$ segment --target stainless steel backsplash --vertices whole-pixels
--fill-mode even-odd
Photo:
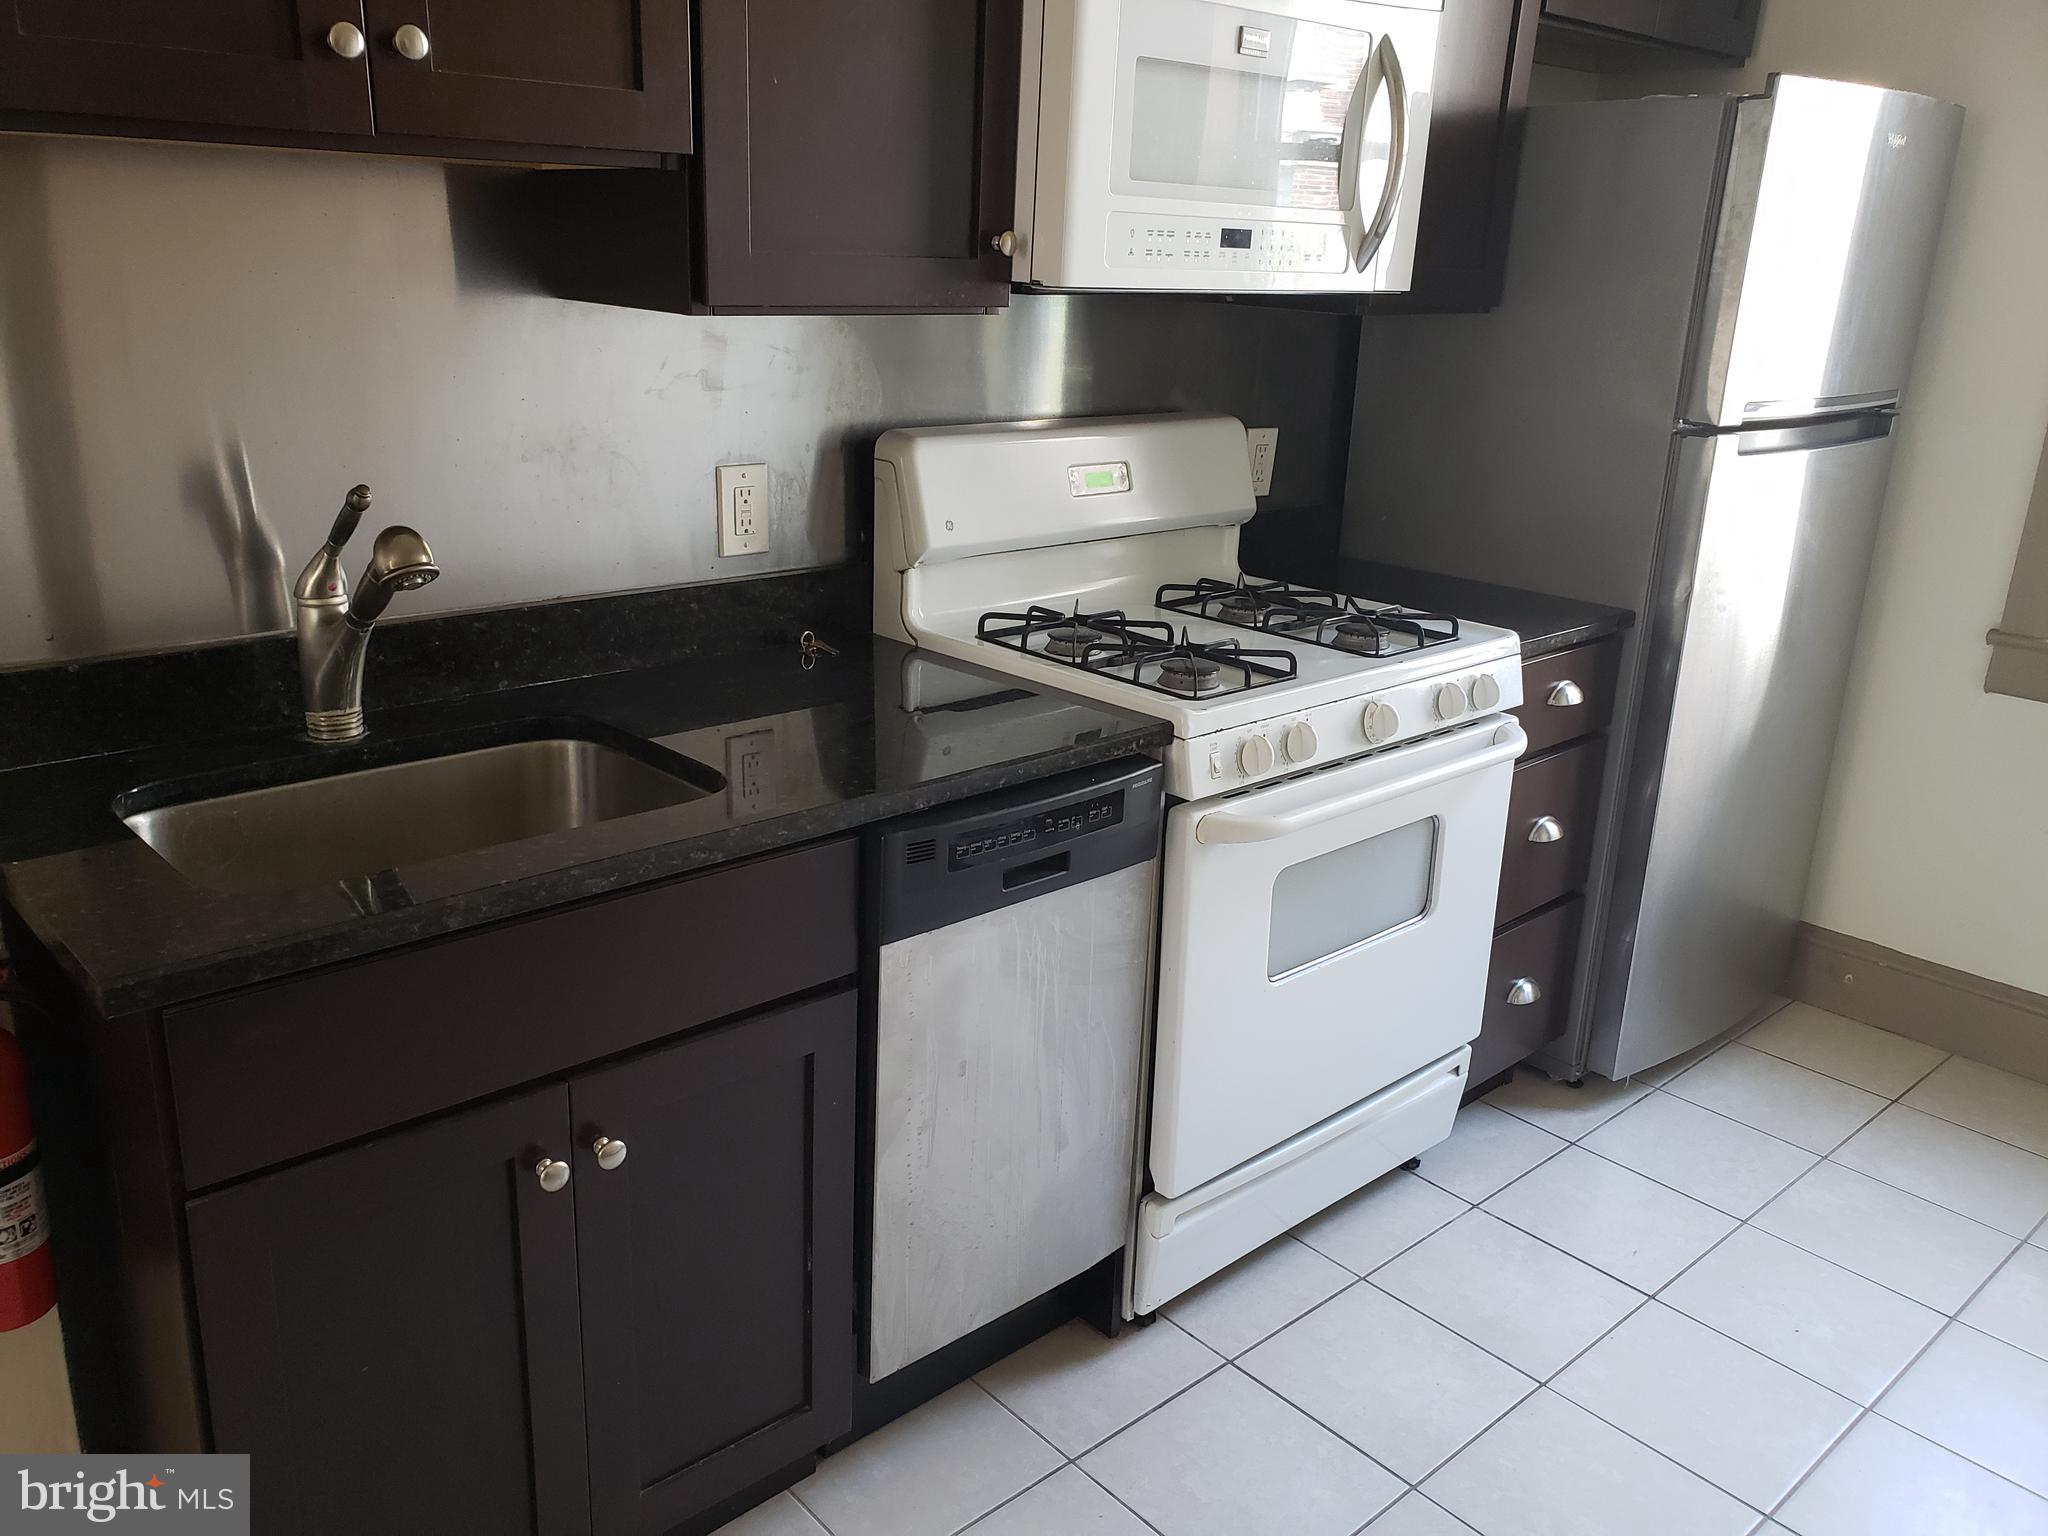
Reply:
[[[1332,505],[1340,496],[1357,325],[1329,315],[1191,299],[1025,297],[990,317],[684,317],[560,301],[541,294],[493,227],[512,172],[379,157],[0,135],[0,666],[220,640],[288,628],[287,583],[327,528],[347,486],[367,480],[378,497],[366,526],[406,521],[427,534],[447,576],[402,604],[406,613],[454,610],[829,565],[860,553],[872,438],[893,424],[1174,409],[1222,409],[1282,430],[1272,506]],[[771,552],[732,560],[716,556],[713,465],[765,461],[771,472]]]

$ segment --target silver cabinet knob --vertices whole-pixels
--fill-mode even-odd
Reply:
[[[424,60],[430,52],[430,41],[426,32],[418,26],[408,23],[397,28],[392,37],[392,45],[403,57],[415,62]]]
[[[569,1183],[571,1174],[570,1165],[565,1161],[544,1157],[535,1164],[534,1172],[543,1190],[548,1193],[560,1192]]]
[[[366,48],[366,42],[363,32],[355,25],[345,20],[332,25],[326,34],[326,42],[334,53],[344,59],[352,60],[362,57]]]
[[[592,1150],[600,1168],[607,1171],[615,1169],[625,1161],[627,1154],[627,1145],[621,1140],[599,1135],[592,1144]]]
[[[1532,843],[1542,844],[1553,843],[1561,839],[1563,835],[1562,823],[1556,818],[1548,815],[1536,818],[1527,835],[1527,840]]]
[[[1580,705],[1584,702],[1584,691],[1574,680],[1564,679],[1555,684],[1547,696],[1547,704],[1557,707],[1572,707]]]
[[[1005,257],[1014,257],[1021,246],[1018,237],[1013,230],[1005,230],[991,238],[990,245],[995,251]]]
[[[1507,1003],[1514,1006],[1528,1006],[1540,1000],[1542,996],[1540,988],[1532,978],[1525,977],[1517,979],[1510,984],[1505,997]]]

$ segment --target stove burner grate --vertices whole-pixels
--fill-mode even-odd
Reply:
[[[1377,608],[1346,594],[1276,580],[1267,582],[1241,575],[1236,583],[1204,578],[1192,583],[1162,584],[1154,599],[1160,608],[1371,657],[1393,656],[1458,639],[1460,625],[1454,616],[1395,607]]]
[[[1132,619],[1117,611],[1066,614],[1034,604],[1022,612],[993,611],[982,615],[975,631],[980,640],[1076,668],[1096,672],[1172,697],[1193,698],[1249,689],[1295,677],[1298,659],[1287,651],[1247,649],[1233,640],[1203,644],[1161,621]]]

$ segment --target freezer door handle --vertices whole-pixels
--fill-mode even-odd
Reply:
[[[1398,773],[1386,778],[1373,777],[1333,795],[1261,813],[1258,796],[1248,797],[1241,807],[1228,807],[1204,814],[1195,826],[1196,842],[1206,845],[1265,842],[1301,832],[1399,797],[1518,758],[1528,743],[1520,724],[1509,720],[1497,723],[1484,721],[1448,738],[1461,743],[1469,740],[1478,750],[1461,753],[1407,773]]]
[[[1880,439],[1891,434],[1896,417],[1892,410],[1878,410],[1782,426],[1748,428],[1735,433],[1737,453],[1745,456],[1832,448]]]

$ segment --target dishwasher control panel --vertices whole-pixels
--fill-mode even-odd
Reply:
[[[1117,825],[1123,820],[1124,795],[1121,790],[1074,804],[1007,821],[974,827],[953,836],[948,849],[948,865],[956,870],[1021,850],[1049,847],[1088,832]]]

